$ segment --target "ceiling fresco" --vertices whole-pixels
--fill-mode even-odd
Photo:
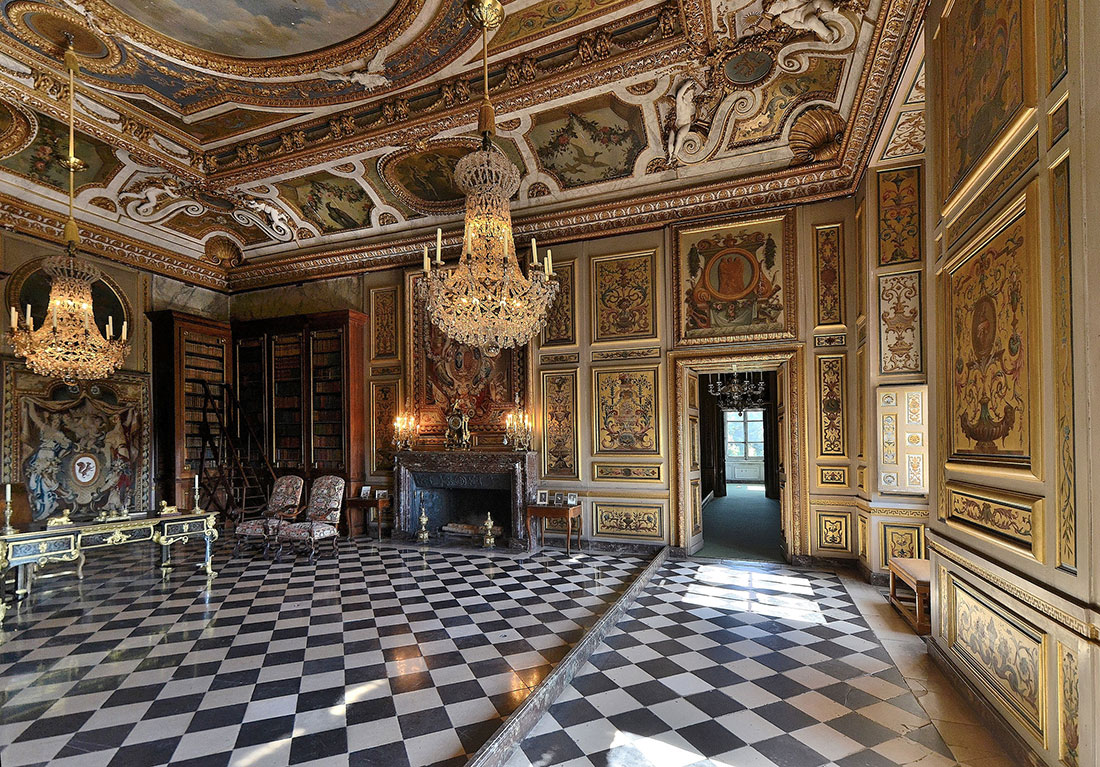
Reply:
[[[462,0],[216,0],[201,4],[172,0],[0,0],[0,217],[15,228],[58,240],[64,199],[57,159],[66,88],[59,47],[71,34],[83,68],[77,91],[79,152],[92,166],[78,177],[80,217],[90,246],[112,258],[145,266],[161,258],[159,272],[230,292],[411,262],[438,225],[452,248],[460,241],[462,197],[452,178],[454,163],[473,147],[480,83],[480,37],[465,19]],[[512,206],[517,233],[565,240],[623,227],[656,226],[673,218],[771,206],[850,193],[882,126],[911,137],[920,101],[886,115],[903,68],[907,100],[916,86],[913,66],[897,66],[915,45],[923,0],[510,0],[505,23],[490,36],[490,94],[498,113],[497,145],[519,167],[523,179]]]
[[[310,2],[287,2],[279,0],[207,0],[199,5],[175,0],[109,0],[110,6],[157,33],[202,50],[226,56],[244,58],[277,58],[310,52],[340,43],[369,29],[393,10],[397,2],[348,2],[344,0],[314,0]]]

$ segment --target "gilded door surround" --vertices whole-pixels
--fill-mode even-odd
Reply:
[[[781,487],[781,511],[787,558],[810,555],[810,513],[808,499],[807,451],[803,343],[740,349],[727,348],[707,351],[682,350],[669,353],[669,384],[673,397],[670,410],[674,419],[674,431],[669,435],[672,446],[672,499],[670,541],[673,546],[686,548],[691,534],[691,514],[690,484],[687,480],[690,433],[687,384],[688,375],[741,370],[786,370],[787,375],[778,377],[787,384],[781,395],[786,404],[786,415],[780,426],[781,463],[786,467],[787,482]]]

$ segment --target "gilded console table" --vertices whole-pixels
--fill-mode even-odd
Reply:
[[[214,577],[211,558],[213,542],[219,537],[216,527],[217,513],[188,512],[140,518],[123,518],[84,522],[66,522],[53,518],[47,523],[37,523],[24,530],[9,534],[0,534],[0,622],[5,617],[8,607],[6,596],[8,570],[17,568],[16,598],[29,594],[33,584],[35,568],[54,562],[76,562],[78,579],[83,577],[83,567],[87,554],[98,549],[133,543],[151,542],[161,547],[162,571],[172,569],[170,545],[194,539],[205,539],[205,555],[204,568],[208,576]]]

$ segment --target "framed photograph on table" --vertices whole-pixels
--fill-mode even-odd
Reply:
[[[556,492],[554,496],[554,505],[560,506],[564,505],[565,497],[564,492]]]
[[[548,505],[549,499],[549,494],[547,490],[538,490],[537,492],[536,501],[537,505]]]
[[[389,498],[389,490],[377,490],[375,495],[376,499],[381,500]]]
[[[578,494],[575,492],[570,492],[567,496],[567,505],[573,506],[577,505],[578,501]]]
[[[359,498],[364,499],[369,499],[371,496],[371,486],[365,485],[360,488]]]

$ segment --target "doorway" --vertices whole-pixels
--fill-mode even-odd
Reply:
[[[694,552],[697,556],[730,559],[784,562],[779,481],[777,371],[750,371],[745,373],[715,373],[699,375],[699,408],[702,500],[701,519],[703,546]],[[761,390],[742,410],[715,393],[720,387],[739,382],[754,384]]]
[[[728,527],[735,532],[739,523],[749,523],[749,507],[759,500],[760,515],[767,517],[769,527],[753,527],[771,536],[754,548],[763,553],[740,555],[748,558],[790,562],[808,552],[808,508],[805,503],[807,483],[804,449],[802,348],[794,345],[740,350],[678,350],[670,354],[673,407],[677,424],[672,442],[674,491],[673,544],[687,555],[699,554],[708,541],[703,526],[703,508],[730,497],[730,492],[756,493],[740,500],[741,517]],[[716,425],[705,438],[701,416],[711,400],[706,377],[712,374],[751,371],[763,372],[772,383],[770,398],[775,418],[764,417],[760,420],[766,433],[763,440],[751,439],[747,428],[741,447],[727,449],[731,453],[764,451],[764,490],[744,487],[755,482],[726,482],[727,475],[732,479],[748,474],[751,468],[731,466],[727,472],[725,418],[713,420]],[[708,530],[719,544],[726,535],[708,523]],[[775,517],[779,519],[779,553],[774,552]],[[717,445],[709,462],[703,447],[712,441]],[[748,543],[743,533],[741,543]]]

